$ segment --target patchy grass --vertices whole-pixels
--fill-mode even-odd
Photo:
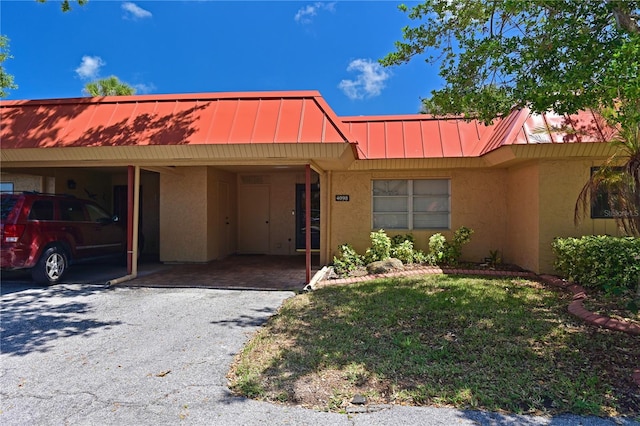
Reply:
[[[249,397],[331,411],[344,411],[355,394],[364,395],[371,404],[439,405],[504,412],[546,414],[566,413],[640,416],[640,390],[631,380],[632,369],[637,368],[640,338],[586,326],[567,314],[567,298],[535,282],[519,279],[496,279],[430,275],[408,279],[381,279],[366,283],[328,287],[289,299],[280,310],[250,341],[238,356],[229,374],[232,391]]]

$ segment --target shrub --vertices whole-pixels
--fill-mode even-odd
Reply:
[[[443,235],[439,233],[432,235],[429,239],[429,253],[427,256],[427,262],[433,265],[438,264],[457,264],[460,258],[462,251],[462,246],[470,241],[471,235],[475,232],[471,229],[463,226],[457,229],[454,233],[453,242],[449,243]]]
[[[390,251],[391,257],[399,259],[404,264],[409,264],[414,263],[415,254],[412,240],[406,239],[398,244],[392,246]]]
[[[371,247],[366,250],[365,257],[365,262],[370,263],[376,261],[388,259],[392,255],[390,254],[391,246],[391,240],[389,236],[387,236],[384,230],[380,229],[379,231],[372,232],[370,233]]]
[[[351,271],[355,270],[359,267],[364,265],[364,261],[362,256],[358,254],[352,246],[348,244],[343,244],[338,247],[340,253],[340,257],[334,256],[333,261],[333,266],[336,273],[340,275],[347,275]]]
[[[580,238],[556,238],[552,244],[553,251],[556,256],[555,269],[570,280],[578,283],[586,287],[599,288],[608,292],[614,292],[621,289],[632,289],[637,286],[640,273],[640,238],[629,237],[585,236]]]

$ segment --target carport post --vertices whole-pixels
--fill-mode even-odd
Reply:
[[[305,237],[306,272],[306,284],[310,283],[311,267],[311,182],[311,168],[310,164],[306,164],[305,169],[305,230],[306,228]]]
[[[139,202],[139,193],[140,171],[139,166],[128,166],[128,193],[127,213],[128,217],[127,224],[127,274],[135,277],[137,274],[138,234]]]

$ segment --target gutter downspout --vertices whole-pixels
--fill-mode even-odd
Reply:
[[[111,286],[137,278],[138,262],[138,241],[139,219],[139,203],[140,181],[140,170],[139,166],[128,166],[128,216],[127,237],[127,275],[107,281],[107,285]]]

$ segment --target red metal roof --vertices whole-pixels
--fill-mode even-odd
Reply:
[[[399,159],[479,157],[503,146],[529,144],[600,142],[610,140],[615,131],[590,111],[568,116],[551,114],[533,115],[526,109],[513,110],[511,114],[489,126],[477,121],[467,121],[459,117],[438,118],[426,114],[383,116],[337,117],[318,91],[290,91],[286,92],[248,92],[138,96],[22,101],[0,101],[0,143],[3,149],[58,147],[232,144],[272,144],[351,143],[359,159]]]
[[[479,157],[503,146],[526,144],[569,143],[588,143],[609,141],[616,131],[605,124],[602,119],[589,110],[568,117],[550,113],[541,115],[532,113],[527,109],[516,109],[503,119],[498,119],[491,125],[487,126],[477,120],[467,121],[459,117],[437,118],[426,114],[369,117],[365,116],[351,117],[341,117],[349,131],[357,141],[360,158],[373,159],[389,159]]]
[[[432,158],[463,157],[476,156],[475,147],[484,135],[489,132],[490,128],[477,121],[468,122],[460,118],[438,119],[428,115],[417,114],[415,115],[381,116],[373,117],[342,117],[350,132],[357,141],[362,158],[371,159],[398,158]]]
[[[317,91],[301,92],[271,92],[130,96],[33,101],[1,101],[0,106],[1,119],[0,142],[4,149],[15,148],[139,145],[210,144],[348,143],[352,142],[344,126]]]

